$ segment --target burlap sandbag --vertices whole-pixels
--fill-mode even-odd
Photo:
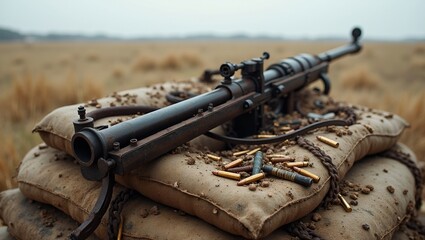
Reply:
[[[352,213],[346,213],[342,207],[338,205],[333,206],[331,210],[320,209],[315,212],[320,215],[321,221],[315,222],[309,214],[301,220],[310,227],[314,226],[316,234],[326,239],[334,239],[340,236],[350,239],[386,238],[390,238],[399,225],[408,217],[407,209],[415,200],[415,182],[411,171],[404,165],[398,161],[382,157],[370,157],[357,163],[344,179],[354,185],[353,189],[342,187],[347,193],[346,199],[350,201],[350,195],[357,191],[358,206],[353,205]],[[79,167],[64,154],[50,148],[38,147],[28,153],[22,162],[18,176],[18,181],[21,191],[29,198],[50,204],[65,212],[78,221],[84,221],[99,195],[99,185],[85,180],[79,175]],[[126,203],[123,213],[125,223],[123,236],[130,238],[167,239],[237,239],[238,237],[231,235],[188,215],[181,215],[180,212],[149,200],[140,195]],[[278,229],[266,239],[275,239],[290,238],[284,229]],[[106,238],[106,218],[95,232],[102,239]],[[144,215],[155,206],[159,209],[159,215]],[[373,189],[369,194],[361,193],[366,185],[372,185]],[[414,161],[414,155],[405,147],[401,147],[402,151],[410,153]],[[388,185],[394,188],[393,194],[387,190]],[[123,188],[116,186],[114,195]],[[212,214],[221,214],[215,209],[211,209]],[[264,189],[250,194],[256,194],[268,190]],[[369,231],[363,228],[364,223],[369,226]],[[159,227],[157,226],[174,226],[170,228]],[[235,205],[240,200],[235,199]],[[266,198],[272,200],[274,196],[270,197]]]
[[[309,227],[315,229],[315,233],[328,239],[391,239],[393,235],[399,228],[404,223],[409,220],[415,212],[415,200],[417,192],[421,190],[414,187],[419,183],[415,182],[415,176],[408,166],[398,160],[380,156],[378,155],[365,158],[357,162],[347,174],[341,184],[341,192],[348,203],[351,202],[352,212],[347,212],[341,207],[334,206],[329,210],[325,210],[321,209],[313,212],[301,220]],[[395,151],[400,151],[409,154],[412,161],[416,163],[416,156],[405,146],[400,144],[390,150]]]
[[[339,179],[343,178],[355,161],[360,159],[367,155],[383,151],[391,147],[397,140],[406,124],[398,117],[386,118],[384,113],[359,108],[358,115],[360,119],[357,124],[351,126],[347,129],[353,134],[340,137],[326,129],[322,129],[298,139],[298,142],[289,142],[282,147],[262,146],[262,151],[291,156],[300,161],[307,159],[314,165],[308,170],[321,177],[320,182],[307,188],[292,182],[277,180],[273,181],[268,188],[253,192],[244,187],[237,186],[236,181],[213,176],[211,172],[220,168],[231,159],[209,163],[205,158],[205,154],[192,148],[182,149],[183,154],[167,155],[119,179],[122,184],[135,189],[144,195],[158,202],[183,210],[200,218],[226,231],[249,238],[259,238],[266,236],[280,226],[296,220],[316,208],[328,193],[331,185],[331,178],[328,170],[322,162],[326,158],[329,164],[335,165]],[[315,138],[318,134],[339,142],[339,147],[335,148],[320,142]],[[194,165],[188,164],[190,159],[195,159]],[[311,152],[305,148],[313,149]],[[264,180],[270,181],[272,177]],[[220,155],[225,157],[226,153]]]
[[[20,193],[19,189],[11,189],[0,193],[0,215],[7,225],[8,230],[15,239],[30,240],[66,239],[72,230],[78,227],[78,223],[73,220],[66,215],[51,206],[45,204],[41,204],[26,198]],[[7,233],[0,235],[0,239],[13,239]],[[87,239],[94,240],[98,238],[92,236]]]
[[[100,184],[96,182],[87,181],[80,174],[79,166],[73,162],[70,156],[51,148],[42,146],[41,148],[37,147],[30,151],[23,160],[20,167],[18,177],[19,188],[26,197],[41,202],[50,204],[69,215],[77,221],[81,222],[85,220],[92,209],[100,193]],[[210,236],[208,239],[238,239],[234,235],[230,235],[195,218],[181,212],[157,203],[140,196],[127,202],[123,211],[125,222],[123,232],[124,239],[205,239],[203,235]],[[100,226],[96,229],[95,234],[101,239],[107,239],[107,213],[102,220]],[[114,189],[113,199],[124,189],[124,188],[117,184]]]
[[[258,238],[267,235],[280,226],[286,224],[302,217],[317,207],[328,192],[331,180],[328,169],[322,164],[323,157],[336,166],[335,170],[341,179],[356,161],[367,155],[383,151],[394,145],[407,124],[404,120],[395,115],[380,111],[359,107],[354,107],[358,119],[356,123],[348,128],[341,127],[323,128],[298,140],[298,144],[291,141],[275,146],[263,146],[262,151],[290,155],[300,161],[307,158],[314,166],[312,172],[321,177],[321,181],[308,189],[287,181],[274,181],[269,188],[254,193],[243,187],[237,187],[234,181],[213,176],[211,172],[221,168],[224,163],[231,159],[211,163],[204,159],[205,154],[197,148],[181,148],[176,151],[182,153],[167,155],[118,180],[123,184],[158,202],[190,213],[228,232],[250,238]],[[58,109],[45,117],[36,128],[46,142],[54,147],[64,150],[71,154],[69,141],[73,132],[71,121],[75,118],[75,106]],[[298,99],[307,99],[300,104],[300,108],[306,108],[317,99],[321,99],[325,104],[343,106],[335,103],[329,97],[308,91],[304,91]],[[317,135],[322,135],[339,142],[339,148],[334,148],[316,140]],[[305,148],[323,150],[321,159]],[[112,100],[108,98],[97,102],[107,102]],[[108,123],[106,118],[103,123],[99,122],[95,125]],[[163,91],[157,96],[163,96]],[[60,144],[55,141],[60,138]],[[142,94],[137,96],[143,98]]]

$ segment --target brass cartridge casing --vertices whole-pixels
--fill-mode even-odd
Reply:
[[[121,214],[120,219],[119,227],[118,229],[117,240],[121,240],[122,239],[123,225],[124,220]]]
[[[261,134],[256,136],[258,137],[256,138],[268,138],[275,137],[278,135],[265,134]]]
[[[259,173],[255,175],[253,175],[251,176],[244,179],[243,179],[236,184],[239,186],[240,186],[252,183],[262,179],[265,178],[266,174],[264,173]]]
[[[284,157],[272,157],[271,160],[272,163],[287,162],[291,162],[295,161],[295,158],[293,157],[286,156]]]
[[[333,140],[323,136],[317,136],[316,138],[320,141],[335,148],[338,148],[339,147],[339,143]]]
[[[231,155],[238,157],[236,156],[239,156],[243,155],[249,152],[251,150],[244,150],[242,151],[235,152]]]
[[[292,129],[290,130],[285,132],[285,134],[287,134],[291,133],[295,131],[296,130]]]
[[[257,148],[256,148],[246,153],[248,155],[252,155],[256,153],[258,151],[262,149],[259,147]]]
[[[236,167],[227,169],[225,169],[229,172],[251,172],[253,168],[253,165],[247,165],[249,166]]]
[[[290,127],[288,126],[284,126],[280,128],[281,131],[285,131],[286,132],[287,131],[294,130]]]
[[[296,173],[297,172],[302,175],[312,178],[315,183],[319,182],[320,178],[320,177],[304,169],[299,168],[297,167],[293,167],[293,169]]]
[[[261,170],[263,163],[263,153],[261,151],[257,151],[255,154],[253,162],[252,176],[253,175],[257,174],[261,172]]]
[[[222,177],[236,180],[240,180],[241,179],[241,175],[237,173],[230,172],[217,170],[212,172],[214,175]]]
[[[286,167],[305,167],[309,166],[310,163],[306,161],[302,161],[304,162],[285,162],[284,165]]]
[[[346,212],[351,212],[352,210],[352,209],[349,203],[344,199],[342,195],[338,193],[338,198],[340,199],[341,203],[341,204]]]
[[[215,161],[220,161],[222,158],[218,156],[211,154],[207,154],[207,157]]]
[[[313,181],[311,178],[301,175],[297,173],[278,168],[268,165],[267,165],[263,167],[263,171],[279,178],[295,182],[306,187],[307,187],[311,186]]]
[[[276,158],[289,157],[287,155],[281,154],[269,154],[265,156],[268,158]]]
[[[238,159],[233,161],[225,165],[224,168],[227,169],[235,167],[240,165],[243,161],[243,159],[241,158]]]

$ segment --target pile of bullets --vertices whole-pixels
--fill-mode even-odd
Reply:
[[[299,184],[305,187],[310,187],[314,181],[316,183],[320,182],[320,177],[303,168],[313,165],[308,161],[295,161],[295,158],[282,154],[276,154],[264,155],[261,148],[254,148],[256,149],[239,151],[232,153],[233,157],[241,157],[223,166],[225,170],[217,170],[212,172],[214,175],[238,181],[237,185],[242,186],[257,182],[258,181],[265,178],[267,173],[268,174],[278,178],[291,181]],[[317,136],[317,140],[335,148],[339,148],[339,143],[323,136]],[[337,195],[345,211],[349,212],[353,211],[351,207],[341,194]],[[253,164],[244,166],[240,166],[244,163],[243,155],[254,155],[253,160]],[[264,156],[273,164],[282,163],[286,169],[279,168],[272,165],[263,164],[264,162]],[[221,157],[211,154],[207,154],[208,158],[217,161],[222,161]],[[243,178],[241,173],[248,173],[250,177]]]
[[[275,154],[265,155],[260,150],[260,148],[250,150],[246,150],[233,153],[233,156],[238,157],[244,155],[254,155],[252,165],[240,166],[244,162],[243,158],[239,158],[225,165],[223,170],[212,171],[214,175],[239,181],[236,185],[241,186],[256,182],[266,177],[266,174],[274,176],[278,178],[288,180],[299,184],[306,187],[311,186],[313,182],[317,183],[320,179],[320,177],[302,168],[312,166],[312,165],[309,161],[295,161],[295,158],[285,155]],[[288,170],[283,169],[270,165],[264,164],[264,155],[272,163],[282,163]],[[210,154],[208,154],[208,157],[215,160],[221,160],[221,157]],[[250,176],[242,179],[242,172],[250,173]]]

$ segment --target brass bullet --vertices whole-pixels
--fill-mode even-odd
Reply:
[[[229,172],[251,172],[253,168],[253,165],[247,165],[249,166],[236,167],[227,169],[225,169]]]
[[[248,155],[252,155],[256,153],[258,151],[262,149],[259,147],[257,148],[256,148],[246,153]]]
[[[302,161],[304,162],[284,162],[284,166],[287,167],[306,167],[310,165],[310,163],[306,161]]]
[[[235,167],[240,165],[243,161],[243,159],[241,158],[238,159],[233,161],[225,165],[224,167],[227,171],[227,169]]]
[[[232,154],[232,155],[237,157],[238,156],[244,155],[245,154],[249,152],[251,150],[242,150],[244,151],[239,151]]]
[[[288,126],[284,126],[279,129],[282,131],[286,131],[284,132],[292,130],[292,128]]]
[[[275,157],[271,158],[271,162],[273,163],[286,162],[291,162],[295,161],[295,158],[293,157],[286,156],[284,157]]]
[[[287,134],[291,133],[295,131],[296,130],[292,129],[290,130],[285,132],[285,134]]]
[[[239,186],[241,186],[255,182],[264,178],[265,178],[266,173],[265,175],[265,173],[260,173],[253,175],[244,179],[243,179],[236,184]]]
[[[275,137],[278,135],[265,134],[261,134],[256,136],[258,137],[256,138],[268,138]]]
[[[207,157],[215,161],[220,161],[222,158],[218,156],[211,154],[207,154]]]
[[[302,175],[312,178],[315,183],[319,182],[320,178],[320,177],[304,169],[299,168],[297,167],[293,167],[293,169],[296,173],[297,172]]]
[[[124,220],[121,214],[120,219],[119,227],[118,229],[117,240],[121,240],[122,239],[123,225],[123,220]]]
[[[310,178],[297,173],[274,167],[269,165],[265,165],[263,168],[263,171],[279,178],[295,182],[304,186],[307,187],[311,186],[313,180]]]
[[[270,154],[265,156],[268,158],[276,158],[287,157],[287,155],[281,154]]]
[[[335,148],[338,148],[339,144],[339,143],[326,137],[322,136],[317,136],[317,139],[322,142]]]
[[[338,193],[338,198],[340,199],[341,203],[341,204],[346,212],[351,212],[352,210],[352,209],[349,203],[344,199],[342,195]]]
[[[222,177],[236,180],[240,180],[241,179],[241,175],[237,173],[230,172],[217,170],[212,172],[214,175]]]
[[[254,175],[260,173],[263,163],[263,153],[261,151],[257,151],[255,154],[253,162],[253,166],[252,175]]]

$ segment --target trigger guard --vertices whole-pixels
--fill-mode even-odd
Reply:
[[[329,94],[331,87],[331,83],[329,78],[327,74],[328,73],[322,72],[319,77],[322,81],[323,85],[324,85],[323,94],[328,95],[329,95]]]

